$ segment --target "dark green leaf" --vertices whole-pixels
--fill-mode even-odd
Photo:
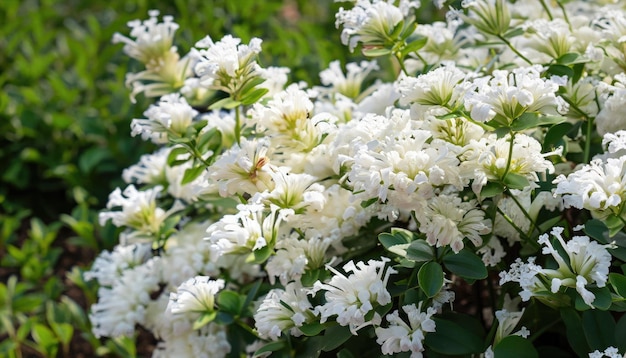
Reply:
[[[427,333],[425,337],[425,344],[437,353],[449,355],[466,355],[483,353],[485,349],[482,338],[479,331],[463,324],[461,320],[471,320],[470,316],[463,316],[458,320],[454,321],[447,319],[436,317],[432,317],[436,324],[436,331]]]
[[[614,335],[616,324],[610,312],[597,310],[589,310],[582,313],[582,321],[584,333],[591,350],[598,350],[602,351],[610,346],[616,346],[616,340]]]
[[[544,138],[543,145],[543,150],[548,151],[553,150],[559,146],[563,145],[565,142],[562,138],[573,128],[573,124],[567,122],[563,122],[565,123],[560,123],[553,126],[549,129]]]
[[[592,304],[596,308],[602,310],[608,310],[611,305],[612,301],[611,295],[610,291],[608,287],[604,287],[600,288],[589,288],[589,291],[595,295],[595,299]],[[584,301],[581,296],[577,292],[575,300],[575,309],[582,311],[590,308]]]
[[[223,290],[218,293],[217,298],[217,303],[220,311],[223,311],[232,314],[233,316],[237,316],[241,314],[242,306],[244,299],[244,297],[233,291],[227,290]]]
[[[572,78],[575,74],[573,69],[567,66],[559,64],[554,64],[549,66],[547,73],[557,76],[567,76],[568,78]]]
[[[453,273],[467,279],[483,279],[487,277],[487,270],[485,265],[479,257],[468,249],[463,249],[456,254],[452,252],[443,257],[443,262],[444,266]]]
[[[520,336],[515,335],[511,335],[504,338],[497,344],[495,346],[493,350],[495,358],[539,358],[538,353],[532,343],[528,340]]]
[[[283,341],[275,341],[277,342],[272,342],[267,344],[259,349],[254,353],[254,356],[258,356],[264,353],[278,351],[286,347],[286,343]]]
[[[615,332],[614,336],[617,343],[617,348],[618,348],[620,352],[626,352],[626,339],[623,338],[626,337],[626,314],[620,318],[615,327]]]
[[[315,336],[317,335],[325,329],[326,329],[326,325],[316,322],[312,322],[314,323],[305,324],[299,327],[298,328],[307,336]]]
[[[566,121],[566,118],[561,116],[544,116],[537,113],[523,113],[519,118],[515,119],[511,125],[511,129],[514,131],[520,131],[545,125],[553,125],[561,123]]]
[[[619,294],[621,297],[626,298],[626,276],[616,273],[610,273],[609,276],[609,281],[612,286],[617,294]]]
[[[440,291],[443,286],[444,278],[444,274],[441,265],[436,262],[431,261],[421,266],[418,272],[418,282],[420,287],[425,294],[430,298],[434,297]]]
[[[586,356],[591,351],[587,342],[579,313],[569,306],[560,310],[561,317],[566,327],[566,335],[569,343],[573,350],[581,357]]]
[[[189,152],[186,148],[182,147],[173,147],[168,155],[167,160],[167,165],[171,167],[182,164],[188,161],[188,159],[184,160],[179,160],[176,158],[180,155],[189,154]]]
[[[326,352],[332,351],[340,346],[349,339],[352,335],[349,328],[345,326],[340,326],[336,325],[338,326],[333,326],[326,329],[324,336],[324,344],[322,350]]]
[[[529,180],[524,176],[516,173],[508,172],[510,173],[507,173],[503,180],[504,184],[509,188],[512,189],[523,189],[529,186],[530,184]]]
[[[214,152],[218,150],[221,145],[222,140],[222,136],[220,132],[216,128],[212,128],[198,137],[196,147],[200,153],[207,153],[209,150]]]
[[[504,193],[505,188],[501,183],[493,182],[488,182],[487,184],[482,187],[480,194],[481,198],[489,198],[502,193],[503,191]]]
[[[434,259],[434,252],[433,247],[428,244],[425,240],[418,239],[418,240],[413,241],[407,249],[407,253],[406,258],[413,261],[420,262],[424,262],[429,261]]]

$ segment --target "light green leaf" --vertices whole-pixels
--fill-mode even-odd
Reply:
[[[194,331],[203,327],[214,320],[215,319],[217,315],[217,311],[212,311],[210,312],[204,312],[199,318],[194,321],[193,326]]]
[[[197,178],[204,172],[207,167],[203,164],[198,164],[198,165],[191,168],[186,169],[181,182],[181,186],[187,184],[191,182]]]

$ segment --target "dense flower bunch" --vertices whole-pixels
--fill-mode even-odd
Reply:
[[[273,353],[289,356],[313,356],[331,352],[355,357],[374,349],[383,354],[507,356],[522,349],[532,357],[540,350],[585,356],[618,356],[626,351],[626,265],[626,118],[621,112],[626,99],[626,9],[618,2],[518,0],[464,0],[458,9],[450,8],[444,21],[416,24],[419,1],[357,0],[336,14],[342,44],[370,59],[344,65],[334,61],[320,75],[321,86],[288,83],[289,68],[264,68],[256,61],[262,42],[255,38],[247,44],[229,35],[217,41],[205,37],[182,58],[172,44],[177,25],[167,16],[160,22],[155,11],[147,21],[132,23],[130,37],[115,35],[127,54],[145,64],[145,71],[127,77],[134,93],[157,98],[143,118],[132,120],[132,133],[162,146],[122,174],[129,186],[114,191],[99,220],[120,227],[120,244],[111,252],[103,252],[85,276],[101,285],[98,302],[92,306],[90,318],[97,336],[132,336],[139,325],[159,339],[154,357],[264,356]],[[380,81],[383,56],[396,75],[392,82]]]

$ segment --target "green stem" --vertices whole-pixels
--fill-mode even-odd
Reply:
[[[543,9],[545,10],[550,21],[554,20],[553,19],[553,16],[550,11],[547,5],[544,0],[539,0]]]
[[[505,44],[517,55],[527,63],[530,65],[533,65],[532,61],[531,61],[523,55],[512,45],[510,41],[503,36],[501,35],[497,35],[498,38]]]
[[[531,237],[532,232],[533,232],[536,227],[536,224],[534,220],[527,211],[521,204],[518,200],[515,195],[513,195],[509,188],[508,189],[507,187],[506,192],[511,198],[522,212],[525,217],[530,221],[530,227],[529,231],[526,236]]]
[[[510,169],[511,164],[512,160],[512,156],[514,147],[514,142],[515,132],[511,132],[509,151],[506,166],[502,176],[502,181],[504,182],[507,175]]]
[[[235,124],[234,133],[236,141],[237,144],[240,145],[241,125],[241,120],[240,115],[241,117],[240,111],[241,107],[237,106],[235,109]]]
[[[399,65],[402,71],[405,75],[409,76],[409,74],[404,64],[403,58],[398,52],[394,53],[394,57],[398,60]]]
[[[498,207],[497,210],[506,221],[519,233],[522,240],[526,242],[530,242],[529,238],[527,237],[525,232],[515,224],[511,218]]]
[[[573,30],[566,10],[564,6],[561,2],[562,1],[557,1],[557,3],[563,14],[563,17],[566,22],[567,23],[570,30],[570,31]]]
[[[542,335],[540,334],[542,334],[553,326],[561,321],[561,318],[559,318],[555,320],[546,325],[542,325],[541,328],[536,331],[527,339],[531,342],[532,342],[536,339]]]
[[[585,139],[585,145],[584,150],[583,163],[589,163],[590,155],[591,140],[593,123],[593,118],[588,118]]]

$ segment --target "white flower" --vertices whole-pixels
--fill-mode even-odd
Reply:
[[[456,105],[456,101],[463,95],[462,90],[463,86],[458,85],[466,78],[466,74],[452,64],[449,65],[440,67],[417,77],[403,77],[398,84],[398,90],[400,93],[400,104],[405,105],[413,103],[426,106],[439,106],[451,109]]]
[[[341,7],[336,15],[336,27],[343,25],[343,30],[341,34],[341,40],[344,45],[348,45],[351,53],[359,42],[367,46],[378,46],[383,45],[395,27],[408,13],[408,7],[405,13],[399,8],[385,1],[378,1],[373,3],[368,0],[359,0],[351,10],[345,10]]]
[[[462,0],[462,7],[469,9],[469,16],[462,16],[463,20],[479,29],[481,31],[487,34],[494,35],[504,35],[509,30],[511,21],[511,14],[509,9],[505,0]]]
[[[551,155],[560,154],[561,148],[554,152],[542,153],[541,144],[535,139],[529,136],[517,133],[514,138],[510,163],[508,163],[511,146],[511,136],[507,135],[501,138],[491,135],[478,141],[472,141],[466,146],[461,165],[461,174],[469,179],[473,179],[472,188],[475,193],[479,194],[483,186],[490,180],[503,180],[507,173],[512,173],[523,176],[532,181],[539,181],[538,173],[554,173],[554,167],[552,162],[544,158]]]
[[[223,279],[212,280],[207,276],[196,276],[185,281],[177,288],[177,292],[170,293],[170,300],[166,309],[173,314],[213,312],[215,309],[215,296],[220,290],[224,288],[225,283]]]
[[[510,335],[526,335],[527,331],[524,326],[517,332],[513,333],[513,331],[524,314],[525,309],[519,310],[518,306],[520,299],[519,297],[511,301],[510,295],[505,294],[503,308],[495,312],[495,315],[498,321],[498,327],[494,339],[494,345],[495,345],[504,338]]]
[[[152,248],[150,244],[133,244],[129,245],[116,245],[113,251],[102,251],[94,261],[90,270],[83,273],[85,280],[97,279],[99,286],[111,286],[122,276],[125,271],[142,264],[152,257]]]
[[[471,118],[482,123],[493,119],[500,124],[507,126],[517,120],[525,113],[557,114],[565,112],[567,108],[566,102],[556,94],[560,86],[555,81],[541,77],[542,67],[538,65],[524,68],[517,68],[510,72],[499,70],[493,71],[493,78],[481,78],[475,80],[476,91],[466,91],[465,96],[465,106],[471,113]]]
[[[340,66],[340,62],[336,60],[330,63],[329,68],[320,72],[320,78],[323,85],[332,87],[332,90],[358,102],[358,99],[363,97],[363,94],[368,94],[368,92],[362,92],[362,85],[367,76],[373,71],[380,69],[376,61],[362,61],[359,63],[348,63],[346,66],[346,74],[344,74]]]
[[[287,238],[277,242],[276,247],[276,254],[271,257],[265,266],[271,284],[273,285],[277,276],[283,286],[293,280],[299,280],[302,275],[308,269],[310,270],[322,267],[327,262],[326,253],[333,240],[329,238],[322,239],[318,238],[313,238],[306,240],[294,238]]]
[[[303,287],[298,283],[293,282],[286,285],[285,289],[272,289],[266,296],[254,315],[256,329],[260,337],[264,339],[277,340],[285,331],[289,330],[290,334],[294,336],[299,336],[303,333],[297,328],[308,322],[314,320],[314,315],[312,311],[312,306],[307,297],[308,289]]]
[[[156,257],[138,266],[126,269],[122,273],[109,287],[100,287],[98,291],[98,301],[91,306],[89,317],[92,324],[92,331],[96,337],[113,337],[126,336],[130,337],[134,334],[136,325],[145,323],[146,306],[151,302],[150,294],[159,290],[160,272],[159,258]]]
[[[612,346],[607,348],[602,352],[598,350],[593,351],[595,352],[589,353],[589,358],[602,358],[606,356],[608,358],[623,358],[625,355],[620,354],[618,349]]]
[[[426,239],[429,244],[437,247],[450,246],[456,254],[464,247],[463,239],[468,238],[476,246],[480,246],[482,242],[481,235],[485,235],[491,232],[491,221],[484,219],[485,213],[478,208],[476,201],[463,202],[458,196],[440,195],[429,200],[416,217],[420,224],[419,230],[426,234]]]
[[[122,177],[126,183],[162,185],[166,184],[166,176],[167,158],[172,148],[168,147],[164,147],[151,154],[145,154],[141,156],[138,163],[124,170],[122,174]]]
[[[563,251],[560,251],[554,248],[547,234],[542,235],[539,239],[539,243],[544,245],[542,253],[551,255],[556,261],[559,267],[557,270],[545,269],[542,273],[552,281],[551,290],[554,294],[562,287],[573,287],[580,294],[587,305],[591,306],[596,296],[586,288],[587,285],[595,283],[598,287],[604,287],[608,279],[609,269],[611,262],[611,255],[606,249],[612,245],[600,245],[596,241],[592,241],[586,236],[575,236],[570,240],[565,242],[561,235],[564,229],[556,226],[550,233],[556,238],[567,257],[562,256]]]
[[[171,94],[162,97],[156,105],[152,105],[144,114],[148,119],[133,119],[131,126],[131,136],[141,135],[143,140],[151,139],[154,143],[161,144],[167,143],[169,138],[176,138],[184,136],[188,127],[190,127],[194,118],[199,113],[191,107],[184,98],[177,94]]]
[[[146,70],[136,73],[128,73],[126,79],[126,86],[132,86],[131,101],[135,103],[135,95],[142,92],[148,97],[158,97],[172,92],[183,86],[185,80],[190,74],[189,64],[191,59],[186,58],[180,59],[176,47],[172,45],[174,33],[178,28],[178,24],[174,23],[172,16],[164,16],[162,24],[157,21],[158,11],[154,10],[149,12],[150,18],[142,22],[138,20],[129,22],[128,26],[132,29],[130,35],[134,40],[118,33],[114,34],[113,43],[124,42],[124,52],[131,57],[137,59],[146,66]]]
[[[623,129],[626,127],[626,122],[623,117],[622,110],[626,104],[626,89],[623,87],[626,86],[626,76],[622,73],[614,77],[617,81],[616,85],[609,88],[612,94],[604,103],[603,107],[597,115],[595,122],[597,131],[600,135],[604,135],[608,133],[613,133]]]
[[[600,218],[605,217],[612,213],[617,213],[622,204],[625,193],[626,183],[626,155],[619,158],[608,158],[605,163],[598,159],[592,160],[590,164],[583,166],[582,168],[566,177],[560,174],[552,183],[557,184],[555,194],[563,197],[565,207],[572,207],[590,210],[593,215]]]
[[[327,319],[336,315],[336,321],[343,326],[348,326],[353,334],[366,325],[379,323],[381,318],[376,312],[371,319],[366,321],[365,316],[377,305],[383,306],[391,302],[391,296],[385,288],[390,275],[397,272],[390,267],[385,270],[385,264],[391,260],[382,256],[381,261],[369,260],[367,264],[363,262],[359,262],[355,265],[353,261],[348,262],[343,268],[346,273],[351,273],[347,277],[330,266],[326,267],[335,274],[328,283],[315,282],[312,293],[325,290],[326,304],[315,307],[314,312],[320,315],[321,323],[325,323]]]
[[[511,264],[509,271],[504,271],[500,272],[500,285],[501,285],[507,282],[517,282],[523,290],[519,294],[523,301],[528,301],[530,297],[535,296],[538,292],[547,291],[548,289],[539,277],[537,277],[543,270],[541,266],[535,264],[535,257],[529,257],[527,263],[524,263],[520,258],[516,258],[515,262]]]
[[[173,335],[167,339],[159,341],[152,354],[152,358],[190,357],[203,358],[224,358],[231,351],[231,347],[227,337],[226,326],[211,323],[198,330],[189,330],[179,334]]]
[[[602,145],[607,149],[608,153],[615,154],[626,154],[626,130],[621,130],[614,133],[608,133],[603,136]]]
[[[104,211],[99,214],[99,222],[103,226],[110,218],[114,225],[120,227],[124,226],[134,230],[125,238],[130,240],[137,238],[155,238],[165,220],[185,207],[179,201],[175,201],[171,208],[167,211],[157,206],[156,200],[162,191],[162,187],[158,186],[142,191],[138,191],[133,185],[129,185],[123,192],[117,187],[110,195],[107,207],[109,209],[121,207],[121,211]]]
[[[220,195],[224,197],[235,194],[245,195],[246,194],[253,195],[254,193],[273,188],[274,185],[271,176],[271,171],[276,169],[270,164],[269,149],[269,143],[265,140],[248,140],[242,138],[240,144],[235,146],[222,154],[209,169],[210,177],[218,183]]]
[[[382,353],[386,355],[409,351],[411,352],[411,358],[421,358],[424,348],[423,343],[426,332],[435,332],[436,324],[431,318],[436,312],[435,308],[429,307],[425,312],[421,312],[422,301],[417,307],[413,304],[401,307],[407,315],[409,325],[402,319],[401,319],[397,310],[385,317],[389,323],[388,328],[378,327],[375,330],[377,338],[376,342],[380,345]]]
[[[279,231],[281,223],[287,215],[293,214],[292,210],[279,210],[279,208],[273,205],[270,208],[269,212],[265,212],[265,206],[258,204],[241,204],[236,207],[240,211],[234,215],[225,215],[217,222],[213,224],[207,229],[208,239],[212,244],[213,249],[220,255],[224,254],[233,253],[246,254],[262,248],[266,246],[273,248],[279,236]]]
[[[260,77],[256,60],[256,56],[261,50],[261,45],[262,41],[258,38],[253,38],[248,45],[241,44],[241,39],[226,35],[220,41],[215,42],[208,36],[196,43],[196,47],[202,49],[193,51],[198,61],[195,67],[195,72],[201,79],[201,83],[209,88],[221,90],[232,95],[238,94],[249,80],[255,77]]]

